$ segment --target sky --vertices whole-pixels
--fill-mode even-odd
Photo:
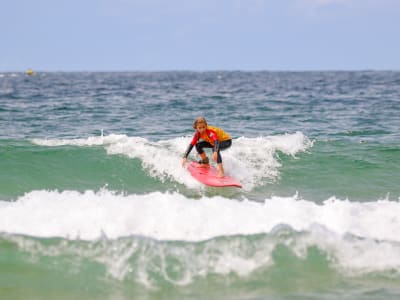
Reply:
[[[260,70],[281,71],[326,70],[400,70],[400,0],[167,0],[0,0],[0,71],[24,71],[29,68],[38,71],[150,71],[183,70],[205,71],[210,70]]]

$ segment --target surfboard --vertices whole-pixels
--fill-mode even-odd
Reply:
[[[192,161],[188,166],[188,170],[193,177],[200,182],[206,185],[216,187],[229,187],[229,186],[242,188],[242,186],[237,180],[229,176],[225,176],[221,178],[217,177],[218,171],[215,167],[211,165],[207,167],[196,162]]]

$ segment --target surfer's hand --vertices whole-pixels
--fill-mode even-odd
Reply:
[[[217,156],[218,158],[217,152],[213,152],[212,156],[212,160],[216,162],[217,160]]]
[[[187,162],[187,158],[183,158],[182,161],[182,167],[185,167]]]

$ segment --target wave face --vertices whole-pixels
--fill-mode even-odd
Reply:
[[[168,179],[190,187],[199,186],[199,184],[195,183],[184,168],[177,168],[181,163],[182,155],[190,141],[190,137],[174,139],[156,142],[152,142],[144,138],[138,137],[130,137],[123,135],[109,135],[111,136],[92,137],[85,139],[58,139],[48,140],[34,139],[32,143],[42,146],[57,147],[66,145],[83,147],[86,146],[103,146],[108,155],[122,155],[132,159],[136,159],[140,160],[144,170],[146,170],[148,175],[164,182]],[[232,175],[242,182],[246,190],[250,190],[257,186],[262,185],[265,179],[272,179],[276,177],[278,173],[278,169],[281,165],[276,158],[276,153],[279,151],[285,154],[294,156],[298,152],[303,151],[312,146],[312,142],[300,132],[277,136],[251,138],[241,137],[233,140],[234,147],[223,151],[224,161],[224,167],[227,173]],[[195,156],[194,149],[192,155]]]

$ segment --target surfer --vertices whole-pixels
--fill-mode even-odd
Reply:
[[[224,177],[224,170],[221,156],[220,151],[228,148],[231,146],[232,142],[230,135],[220,128],[208,125],[206,119],[203,117],[198,117],[194,122],[193,127],[195,131],[193,138],[188,147],[185,153],[182,161],[182,165],[185,166],[187,162],[187,157],[195,145],[196,149],[201,158],[202,159],[198,162],[206,167],[210,166],[209,165],[209,160],[203,148],[212,148],[213,150],[212,157],[213,161],[217,162],[218,168],[218,177]]]

